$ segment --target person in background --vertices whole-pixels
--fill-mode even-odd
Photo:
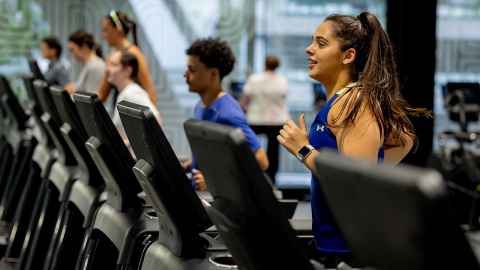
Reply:
[[[259,74],[250,75],[244,87],[242,100],[241,102],[247,112],[247,119],[253,130],[257,134],[265,134],[268,140],[267,154],[270,165],[266,172],[274,184],[279,165],[279,144],[276,138],[283,125],[290,117],[286,101],[288,89],[288,82],[285,77],[276,73],[277,68],[280,66],[280,60],[275,56],[267,56],[265,60],[265,71]]]
[[[410,108],[400,93],[400,86],[391,43],[376,16],[368,12],[363,12],[357,16],[332,15],[327,17],[314,32],[311,43],[307,48],[309,77],[320,82],[326,87],[327,103],[318,114],[307,132],[303,114],[300,116],[298,124],[290,120],[284,126],[277,138],[286,149],[298,158],[310,171],[314,171],[315,158],[322,149],[330,149],[348,157],[375,163],[380,162],[391,164],[398,164],[412,148],[416,137],[408,115],[429,115],[427,110]],[[337,225],[323,193],[318,179],[312,175],[311,187],[312,229],[315,240],[315,256],[328,268],[335,268],[341,261],[351,264],[352,260],[351,251]]]
[[[250,147],[256,158],[261,169],[265,171],[268,167],[268,159],[265,152],[261,147],[255,134],[247,123],[246,118],[238,102],[230,95],[225,92],[222,87],[222,79],[230,73],[233,69],[235,61],[234,55],[229,45],[224,41],[217,39],[208,38],[196,40],[186,51],[187,57],[187,67],[184,76],[191,92],[197,93],[201,99],[194,108],[194,118],[217,123],[234,127],[240,128],[243,132]],[[203,175],[200,171],[195,170],[193,176],[194,181],[198,190],[204,190],[206,187]]]
[[[121,51],[125,50],[134,55],[138,62],[139,67],[138,74],[138,84],[147,91],[149,97],[154,104],[157,104],[157,96],[153,80],[151,79],[147,63],[145,57],[138,46],[137,42],[136,23],[127,17],[129,16],[119,11],[111,11],[108,15],[103,18],[101,22],[103,38],[107,41],[108,45],[115,51]],[[111,90],[111,86],[105,76],[101,83],[97,93],[100,100],[106,101]],[[128,35],[132,31],[133,39],[133,43],[128,40]]]
[[[76,61],[77,61],[83,65],[82,69],[76,81],[77,82],[72,82],[65,86],[65,89],[72,95],[76,90],[97,93],[101,80],[102,80],[106,70],[106,65],[102,58],[102,53],[92,34],[79,30],[70,35],[68,44],[67,46]]]
[[[118,102],[127,101],[144,106],[148,107],[156,117],[157,121],[161,124],[161,117],[156,107],[152,102],[147,93],[136,81],[139,73],[139,63],[134,54],[124,50],[125,51],[114,51],[109,57],[107,61],[107,81],[118,89],[119,93],[118,98]],[[128,139],[125,132],[117,109],[115,108],[112,121],[116,127],[125,143],[128,145]]]
[[[41,40],[40,48],[42,56],[49,61],[48,68],[44,75],[46,82],[50,85],[57,85],[63,87],[70,82],[70,78],[69,71],[67,67],[66,63],[61,60],[62,50],[62,46],[58,40],[58,39],[52,36],[50,36],[45,38]]]

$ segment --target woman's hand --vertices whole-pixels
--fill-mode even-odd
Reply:
[[[192,166],[192,159],[182,159],[181,158],[180,163],[184,170],[185,170]]]
[[[64,89],[71,95],[73,95],[76,90],[76,87],[74,83],[72,82],[68,83],[68,84],[64,86]]]
[[[293,120],[288,120],[285,124],[277,137],[277,139],[281,145],[285,147],[292,154],[296,155],[301,148],[309,143],[307,131],[303,112],[298,119],[298,127]]]

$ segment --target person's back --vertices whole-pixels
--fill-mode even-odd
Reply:
[[[288,82],[286,78],[276,73],[266,71],[260,74],[253,74],[248,80],[244,88],[244,94],[249,96],[250,102],[248,106],[247,115],[248,122],[253,125],[280,125],[287,121],[290,118],[286,102],[286,98],[288,89]]]
[[[267,56],[265,62],[265,72],[250,76],[244,88],[244,95],[241,101],[247,109],[247,119],[253,130],[257,134],[265,134],[268,140],[267,153],[270,165],[267,171],[267,173],[274,184],[276,181],[276,176],[279,165],[279,145],[276,137],[282,127],[290,118],[290,116],[286,102],[288,89],[288,82],[286,78],[280,75],[275,72],[280,64],[280,60],[275,56]]]
[[[261,148],[260,144],[257,139],[255,133],[252,132],[246,121],[245,116],[238,102],[230,95],[225,93],[224,95],[220,96],[214,101],[210,105],[206,106],[202,101],[198,102],[194,109],[194,116],[196,119],[208,121],[230,126],[241,128],[245,135],[248,143],[253,152],[255,152]]]

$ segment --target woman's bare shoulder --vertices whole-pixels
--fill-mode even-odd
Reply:
[[[133,54],[137,57],[144,57],[143,53],[142,52],[138,46],[134,45],[133,45],[128,48],[128,52],[132,53]]]
[[[360,91],[356,88],[354,88],[342,95],[337,97],[332,105],[330,110],[328,114],[328,123],[332,125],[337,125],[343,122],[348,116],[354,107],[356,103],[360,98]],[[362,111],[365,105],[366,104],[362,104]]]

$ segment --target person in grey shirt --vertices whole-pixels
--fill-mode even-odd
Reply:
[[[76,81],[68,84],[65,88],[71,95],[76,91],[84,91],[94,93],[96,93],[101,81],[105,75],[106,65],[101,56],[101,51],[92,34],[79,30],[70,35],[68,45],[67,45],[74,58],[83,65],[83,67]]]
[[[48,68],[44,75],[46,82],[50,85],[58,85],[63,87],[70,82],[70,75],[66,63],[61,60],[60,57],[62,53],[62,47],[60,43],[56,38],[51,36],[43,39],[40,45],[42,56],[46,59],[50,61]]]

